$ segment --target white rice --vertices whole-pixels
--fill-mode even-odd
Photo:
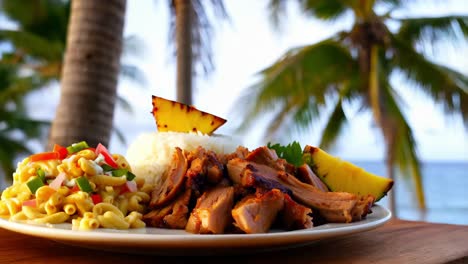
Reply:
[[[126,157],[131,167],[134,174],[138,177],[144,178],[147,183],[154,184],[159,184],[162,175],[168,168],[173,157],[175,147],[179,147],[183,150],[191,151],[201,146],[208,150],[211,150],[217,153],[225,154],[234,152],[239,145],[233,138],[227,136],[217,135],[208,135],[193,133],[167,132],[154,132],[150,133],[144,133],[138,136],[135,141],[131,143],[127,151]]]

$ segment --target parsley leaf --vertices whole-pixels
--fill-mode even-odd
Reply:
[[[273,145],[269,142],[267,145],[268,148],[275,150],[279,158],[285,159],[287,162],[292,164],[297,167],[302,165],[304,163],[303,160],[303,152],[302,148],[298,142],[295,141],[285,146],[281,145],[277,143]]]

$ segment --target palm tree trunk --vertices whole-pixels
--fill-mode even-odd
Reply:
[[[394,156],[393,158],[394,153],[391,149],[392,144],[394,144],[394,140],[390,139],[387,139],[386,142],[387,143],[386,150],[385,161],[386,165],[387,177],[391,179],[395,182],[395,170],[393,166],[394,160]],[[396,200],[396,186],[394,183],[393,188],[393,190],[388,194],[389,196],[389,209],[391,210],[393,218],[398,218],[398,214]]]
[[[117,91],[117,80],[119,72],[126,4],[126,0],[93,1],[79,0],[73,0],[72,5],[67,40],[67,46],[61,82],[61,95],[55,118],[52,125],[48,149],[55,143],[65,145],[84,140],[93,145],[100,143],[108,145],[110,139],[113,122],[114,108]]]
[[[378,51],[378,46],[375,44],[370,46],[370,50],[368,50],[369,58],[369,73],[368,77],[369,93],[369,98],[371,107],[373,110],[374,120],[382,130],[385,141],[386,147],[385,145],[386,150],[385,159],[387,173],[387,177],[393,180],[395,178],[393,165],[394,161],[394,135],[393,126],[389,122],[385,122],[382,118],[382,105],[380,101],[379,78]],[[395,189],[390,195],[389,206],[395,218],[397,215],[395,197]]]
[[[174,0],[174,2],[176,13],[176,42],[177,64],[177,101],[190,105],[192,104],[192,79],[193,67],[192,63],[193,59],[192,44],[192,23],[193,7],[191,1],[183,0]]]

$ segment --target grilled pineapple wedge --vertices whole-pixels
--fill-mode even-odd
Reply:
[[[158,131],[163,132],[173,131],[174,132],[199,132],[210,135],[217,129],[224,124],[226,120],[218,116],[196,109],[195,107],[184,104],[153,95],[152,98],[152,102],[153,108],[152,113],[155,119]]]
[[[376,202],[386,195],[393,185],[393,180],[373,174],[347,161],[342,160],[339,158],[331,155],[319,148],[310,146],[306,146],[304,149],[304,159],[306,162],[320,179],[328,186],[331,191],[340,191],[353,193],[360,196],[371,194],[375,197]]]

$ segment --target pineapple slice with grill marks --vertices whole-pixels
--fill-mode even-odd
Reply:
[[[155,119],[158,131],[161,132],[166,132],[170,131],[175,132],[187,132],[185,133],[193,132],[197,133],[200,132],[209,135],[212,133],[226,122],[226,120],[220,117],[200,110],[194,107],[153,95],[152,98],[152,102],[153,108],[152,113]]]

